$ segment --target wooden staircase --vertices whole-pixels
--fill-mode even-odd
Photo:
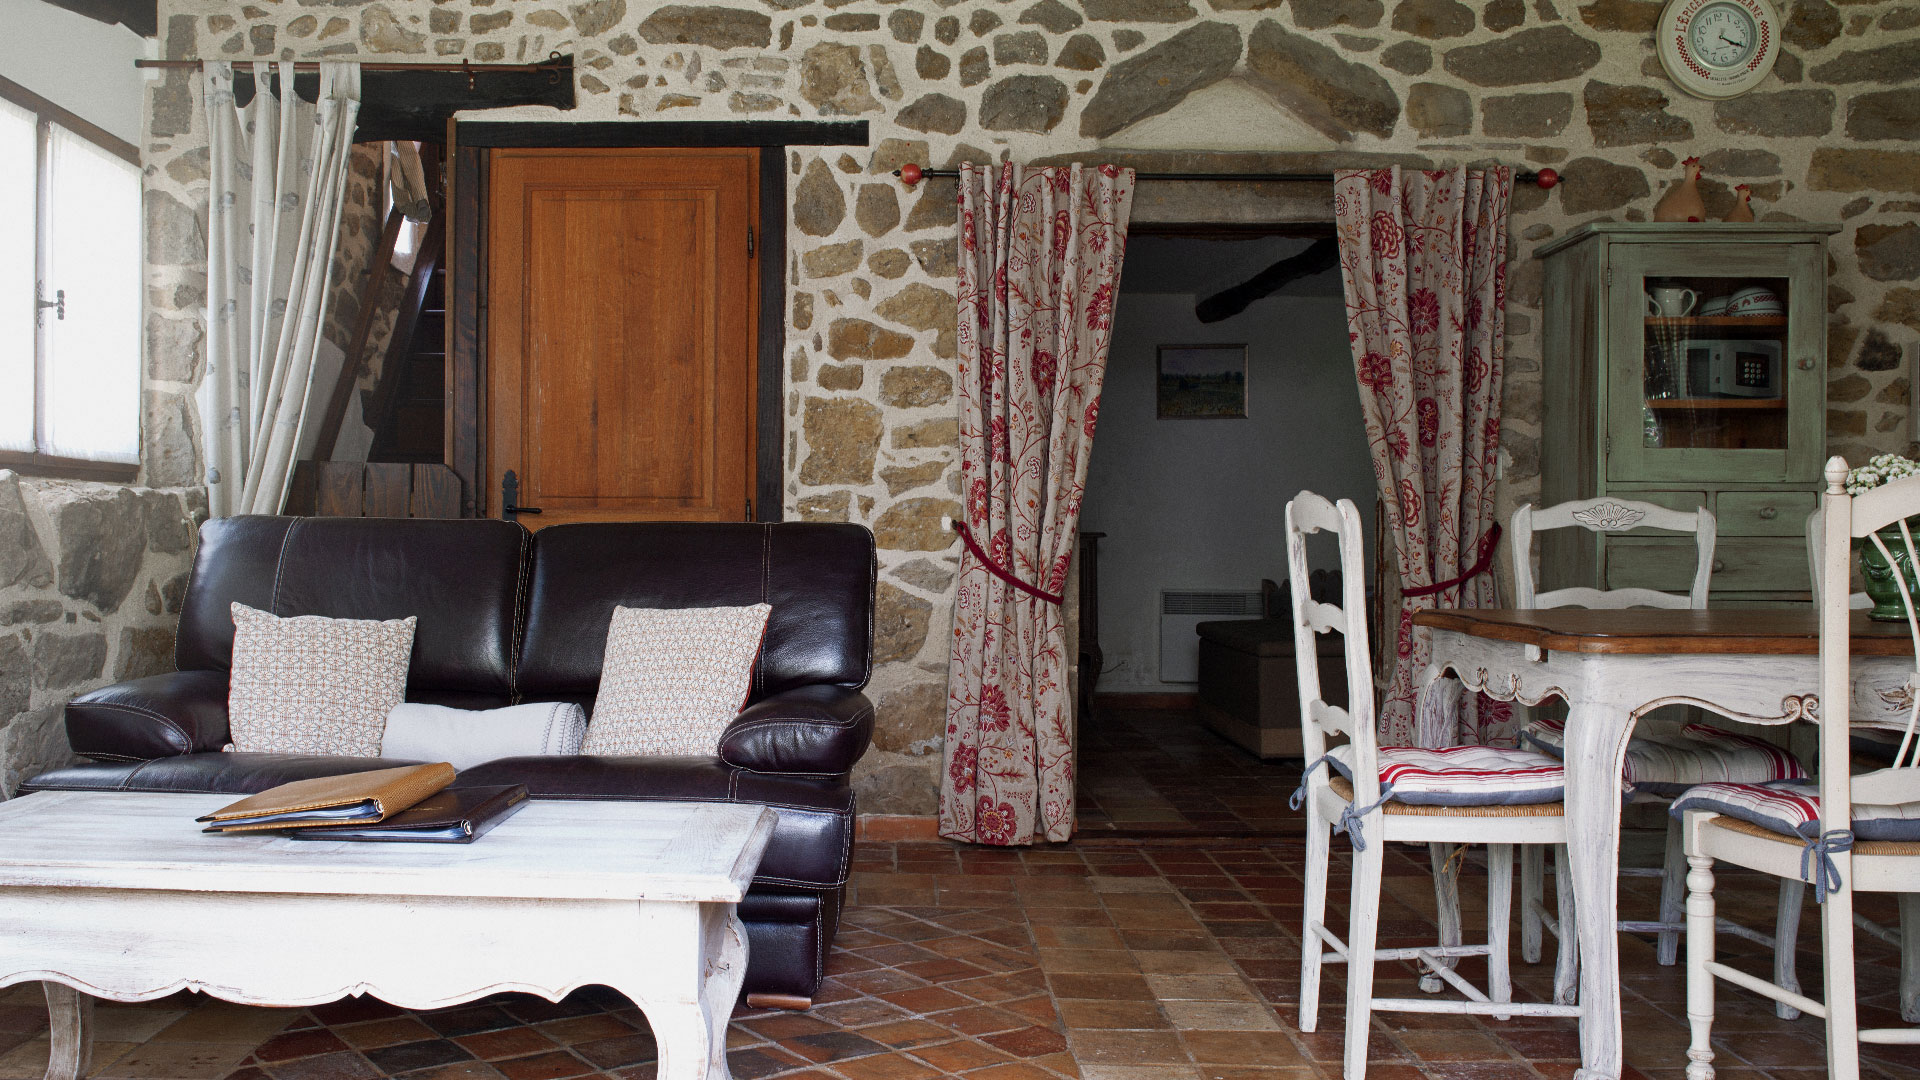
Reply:
[[[441,218],[437,216],[427,229],[411,280],[404,297],[381,379],[362,408],[374,435],[369,460],[381,462],[437,463],[443,461],[446,411],[445,288]]]
[[[376,251],[347,357],[322,422],[315,459],[296,464],[285,513],[331,516],[461,517],[463,498],[461,478],[445,463],[446,391],[445,207],[437,191],[430,196],[434,208],[402,296],[394,330],[373,389],[363,394],[362,416],[374,434],[366,463],[329,461],[345,418],[367,346],[377,300],[385,287],[403,220],[397,211],[389,215]],[[428,177],[439,177],[438,154],[430,144],[421,150]]]

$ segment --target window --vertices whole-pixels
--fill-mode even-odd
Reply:
[[[0,245],[0,467],[108,479],[132,479],[138,464],[141,379],[142,230],[141,175],[136,148],[0,77],[0,222],[6,238]]]

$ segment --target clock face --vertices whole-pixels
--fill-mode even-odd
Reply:
[[[1664,70],[1679,88],[1694,96],[1712,99],[1728,98],[1749,91],[1768,76],[1778,55],[1779,19],[1771,0],[1669,0],[1656,27],[1654,44]]]
[[[1758,44],[1757,28],[1753,17],[1746,11],[1732,3],[1715,3],[1704,8],[1691,22],[1686,31],[1693,54],[1710,67],[1722,69],[1739,68],[1752,56]]]

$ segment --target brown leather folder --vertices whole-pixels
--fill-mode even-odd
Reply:
[[[236,832],[284,829],[323,824],[362,824],[377,822],[405,810],[446,788],[453,780],[456,772],[450,763],[436,763],[296,781],[247,797],[197,820],[211,823],[205,832]]]
[[[522,808],[529,798],[525,785],[510,785],[444,790],[385,820],[366,824],[355,823],[305,827],[287,833],[290,839],[409,842],[470,843]]]

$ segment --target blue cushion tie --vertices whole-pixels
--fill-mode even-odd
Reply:
[[[1391,796],[1392,784],[1381,786],[1381,796],[1371,805],[1357,810],[1351,801],[1343,809],[1334,829],[1335,834],[1344,833],[1349,836],[1355,851],[1365,851],[1365,843],[1358,829],[1359,819],[1381,807]],[[1308,779],[1314,771],[1322,765],[1332,763],[1335,757],[1329,752],[1317,759],[1304,770],[1301,782],[1289,798],[1289,808],[1296,811],[1301,808],[1307,795]]]
[[[1304,803],[1308,789],[1308,780],[1314,770],[1333,761],[1333,755],[1329,752],[1317,759],[1305,769],[1300,783],[1289,797],[1288,803],[1290,810],[1299,811]]]
[[[1364,808],[1358,809],[1350,802],[1343,810],[1334,831],[1347,833],[1355,852],[1364,851],[1366,846],[1358,827],[1362,817],[1377,810],[1391,798],[1392,784],[1382,785],[1380,797],[1373,803]]]
[[[1814,884],[1817,903],[1825,903],[1828,892],[1839,889],[1843,883],[1837,867],[1832,858],[1833,854],[1850,850],[1854,841],[1852,831],[1842,829],[1828,831],[1818,836],[1807,839],[1803,849],[1800,872],[1800,877]]]

